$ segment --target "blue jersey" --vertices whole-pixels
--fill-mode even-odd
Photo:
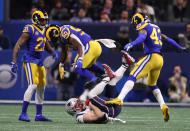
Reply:
[[[156,25],[149,23],[147,23],[143,22],[139,24],[136,29],[137,30],[145,29],[147,32],[147,36],[144,42],[144,54],[159,53],[160,53],[160,51],[162,47],[161,35],[161,31],[159,27]]]
[[[69,46],[73,46],[68,42],[68,39],[72,34],[76,36],[78,40],[79,41],[80,41],[85,48],[86,51],[86,49],[89,45],[89,41],[92,40],[90,35],[89,35],[80,29],[78,28],[76,28],[70,25],[65,25],[61,27],[61,35],[60,33],[61,39],[64,43],[65,44]]]
[[[27,42],[27,50],[22,59],[24,63],[25,62],[34,63],[40,66],[44,65],[43,64],[42,60],[42,56],[43,54],[46,41],[45,32],[45,28],[42,30],[40,30],[37,26],[33,25],[26,25],[23,30],[24,33],[28,33],[30,36],[29,40]]]

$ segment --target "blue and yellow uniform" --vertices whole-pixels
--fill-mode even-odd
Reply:
[[[147,82],[148,86],[156,86],[159,75],[163,65],[163,58],[160,51],[162,47],[161,34],[160,28],[156,25],[149,23],[143,22],[139,24],[138,24],[136,28],[137,32],[138,31],[143,29],[146,30],[147,34],[143,44],[144,46],[144,51],[145,57],[138,61],[134,68],[131,72],[129,78],[135,81],[147,75],[148,73],[148,77]]]
[[[44,69],[42,58],[46,41],[45,32],[45,28],[42,30],[41,30],[35,25],[33,24],[29,25],[29,24],[25,26],[22,32],[24,33],[28,33],[30,37],[28,41],[27,42],[27,50],[24,55],[22,59],[24,68],[25,68],[27,78],[29,86],[30,85],[36,84],[38,88],[39,87],[44,87],[46,83],[46,78],[45,67]]]
[[[60,36],[63,43],[70,47],[72,47],[72,45],[68,42],[68,38],[72,35],[74,35],[78,42],[82,45],[84,53],[83,56],[83,63],[82,68],[89,68],[93,65],[92,64],[96,62],[97,58],[101,55],[102,49],[99,43],[95,41],[92,40],[91,36],[86,33],[80,29],[78,28],[76,28],[70,25],[65,25],[60,28],[61,31]],[[78,53],[74,61],[76,62],[76,61],[78,57]]]

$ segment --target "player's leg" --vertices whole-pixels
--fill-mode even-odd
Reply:
[[[153,69],[148,73],[147,84],[151,90],[152,90],[153,94],[157,100],[163,113],[163,117],[165,121],[168,121],[169,119],[169,109],[167,105],[165,103],[162,95],[160,90],[157,85],[157,81],[159,77],[160,73],[161,68],[162,70],[163,63],[163,59],[161,55],[157,54],[153,54],[152,56],[154,60],[152,63],[152,64],[155,69]]]
[[[22,108],[22,112],[19,117],[19,120],[25,121],[29,122],[30,120],[27,114],[27,110],[33,94],[37,87],[38,82],[36,78],[36,66],[31,63],[26,63],[24,62],[23,64],[26,74],[28,82],[28,87],[26,91],[25,92],[23,100]]]
[[[89,91],[88,96],[89,100],[90,99],[102,93],[105,87],[108,83],[110,80],[110,78],[108,77],[104,77],[106,78],[103,78],[101,82],[96,85],[93,89]]]
[[[90,47],[89,48],[85,54],[83,60],[83,62],[82,69],[79,69],[77,68],[76,67],[75,72],[87,78],[91,81],[95,81],[97,78],[94,74],[89,71],[88,68],[91,68],[94,63],[99,56],[100,56],[102,51],[101,47],[99,43],[94,41],[90,41],[89,43]],[[97,66],[93,66],[94,70],[98,71],[102,69],[96,69],[98,68]],[[78,59],[78,55],[77,55],[74,61],[76,61]]]
[[[92,98],[93,97],[102,93],[106,85],[106,94],[105,96],[109,98],[113,98],[117,96],[118,94],[118,93],[115,87],[117,82],[121,79],[124,73],[130,65],[134,63],[135,60],[127,53],[123,51],[121,52],[123,56],[122,59],[122,64],[120,68],[115,72],[113,72],[109,66],[105,64],[102,64],[103,67],[106,73],[109,77],[109,80],[107,77],[105,78],[90,91],[89,96],[90,97]],[[108,81],[109,83],[109,84],[107,83]]]
[[[115,77],[112,79],[111,80],[109,83],[109,85],[114,86],[115,86],[118,81],[122,78],[125,72],[128,68],[128,67],[134,63],[135,61],[135,59],[126,52],[125,51],[121,51],[122,55],[122,66],[121,64],[120,68],[117,69],[114,73]]]
[[[44,98],[44,94],[46,82],[46,74],[44,66],[38,66],[38,74],[39,84],[36,90],[35,98],[36,106],[36,114],[35,121],[52,121],[52,120],[47,118],[42,115],[43,102]]]
[[[124,85],[124,86],[121,91],[118,97],[118,98],[115,99],[110,101],[107,101],[106,104],[112,104],[123,105],[123,100],[130,90],[131,91],[133,88],[134,84],[136,81],[137,80],[147,75],[148,73],[151,69],[151,55],[148,55],[146,56],[137,62],[137,63],[134,68],[131,72],[129,77],[127,81]]]

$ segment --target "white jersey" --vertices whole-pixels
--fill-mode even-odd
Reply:
[[[78,112],[76,115],[76,119],[77,123],[84,123],[84,122],[83,118],[84,114],[92,112],[92,110],[89,110],[91,109],[87,107],[84,111]]]

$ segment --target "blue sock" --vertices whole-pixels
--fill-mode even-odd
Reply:
[[[36,115],[42,115],[42,104],[36,104]]]
[[[28,109],[29,102],[25,101],[23,101],[22,110],[22,112],[23,114],[27,112],[27,107]]]
[[[77,68],[76,67],[75,72],[81,75],[81,76],[85,76],[84,77],[89,79],[90,80],[94,79],[96,76],[86,69],[82,68]]]
[[[94,64],[89,68],[88,69],[93,72],[98,73],[101,75],[105,74],[105,73],[104,69],[95,64]]]

